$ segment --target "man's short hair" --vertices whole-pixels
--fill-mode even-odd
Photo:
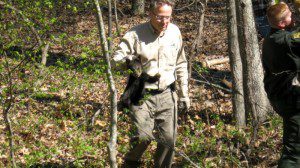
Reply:
[[[157,8],[157,7],[162,6],[166,4],[172,7],[173,8],[175,4],[173,0],[151,0],[150,6],[150,10],[153,11]]]
[[[269,7],[268,7],[267,11],[267,15],[268,21],[271,27],[272,27],[276,28],[279,22],[284,20],[288,13],[286,13],[290,10],[287,4],[282,2],[279,3],[274,5],[272,5]]]

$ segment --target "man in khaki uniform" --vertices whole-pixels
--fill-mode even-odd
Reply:
[[[138,60],[142,67],[142,72],[151,77],[157,76],[159,80],[150,82],[145,81],[144,86],[146,98],[142,98],[139,103],[130,105],[130,113],[136,129],[136,136],[132,138],[132,148],[125,156],[125,160],[124,167],[139,167],[142,155],[151,141],[155,139],[158,143],[157,149],[154,158],[154,165],[156,168],[163,167],[171,167],[174,155],[174,150],[176,136],[177,120],[177,101],[179,102],[178,107],[187,110],[190,105],[188,94],[188,81],[187,62],[184,51],[182,41],[182,37],[180,31],[176,25],[170,23],[173,5],[175,5],[169,0],[151,0],[150,21],[134,27],[125,34],[118,48],[113,57],[113,62],[124,63],[129,61]],[[176,94],[172,88],[176,81]]]

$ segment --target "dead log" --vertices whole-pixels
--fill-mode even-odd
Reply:
[[[208,82],[209,81],[196,80],[198,79],[191,78],[191,81],[195,81],[194,82],[208,85],[212,87],[216,87],[215,88],[228,92],[229,93],[233,92],[229,89],[228,89],[216,84]]]
[[[223,79],[221,82],[227,87],[231,89],[232,89],[232,82],[227,81],[229,80]]]
[[[223,64],[229,62],[229,58],[228,57],[224,57],[222,58],[213,59],[209,60],[205,59],[205,61],[201,62],[202,67],[206,67],[209,68],[213,66],[214,65]]]

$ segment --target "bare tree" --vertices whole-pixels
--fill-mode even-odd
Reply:
[[[42,65],[46,65],[47,61],[48,51],[50,46],[50,42],[48,40],[48,43],[47,41],[42,49],[42,59],[41,63]]]
[[[94,0],[95,5],[97,10],[97,18],[98,28],[100,36],[101,46],[102,44],[102,50],[105,56],[107,65],[107,75],[111,96],[111,107],[110,111],[111,115],[110,136],[110,142],[108,143],[108,147],[110,163],[110,167],[115,168],[117,167],[117,162],[116,158],[117,152],[116,148],[117,142],[117,91],[115,87],[113,76],[111,70],[111,66],[109,56],[107,40],[106,40],[104,24],[102,16],[102,12],[98,0]]]
[[[254,130],[254,138],[256,138],[257,129],[260,124],[266,119],[266,113],[269,109],[269,103],[263,86],[263,70],[260,55],[258,42],[253,13],[251,0],[237,0],[236,2],[238,16],[240,16],[240,20],[238,17],[238,21],[241,21],[239,25],[241,27],[238,30],[241,37],[239,39],[239,43],[241,51],[243,66],[243,79],[244,95],[246,110],[246,112],[252,115],[252,118]]]
[[[14,148],[15,150],[13,138],[14,136],[13,129],[11,123],[11,121],[9,115],[14,104],[15,94],[14,96],[15,90],[14,77],[14,73],[19,71],[18,67],[19,67],[23,64],[25,59],[21,61],[18,65],[14,66],[10,65],[7,59],[6,54],[1,48],[0,58],[2,57],[3,60],[0,59],[0,63],[2,64],[3,68],[4,69],[0,68],[0,105],[2,106],[3,110],[2,110],[7,132],[10,150],[10,157],[12,165],[12,167],[17,168],[14,155]]]
[[[202,38],[204,23],[205,9],[206,11],[207,1],[209,0],[200,0],[199,16],[199,20],[198,31],[195,39],[192,45],[191,54],[190,52],[189,61],[189,79],[191,78],[192,66],[194,57],[199,53],[199,47],[202,43]]]
[[[230,60],[231,73],[233,78],[233,90],[232,95],[233,111],[235,115],[236,123],[237,127],[245,127],[246,125],[245,107],[244,100],[243,82],[243,78],[242,69],[243,69],[242,64],[239,46],[238,37],[237,23],[236,12],[236,7],[235,0],[227,0],[227,8],[228,30],[228,49]]]
[[[118,18],[117,7],[117,0],[112,1],[114,2],[114,7],[115,21],[116,27],[117,35],[120,36],[120,30],[118,22]]]
[[[111,51],[112,47],[112,37],[113,39],[112,34],[112,5],[111,0],[108,0],[108,12],[109,10],[108,15],[108,51]]]
[[[142,15],[144,14],[145,2],[144,0],[131,0],[132,12],[134,15]]]

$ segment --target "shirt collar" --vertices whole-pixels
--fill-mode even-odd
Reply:
[[[155,35],[161,37],[162,37],[166,34],[165,33],[168,28],[167,26],[167,29],[162,32],[160,36],[155,30],[150,21],[148,23],[150,31]]]

